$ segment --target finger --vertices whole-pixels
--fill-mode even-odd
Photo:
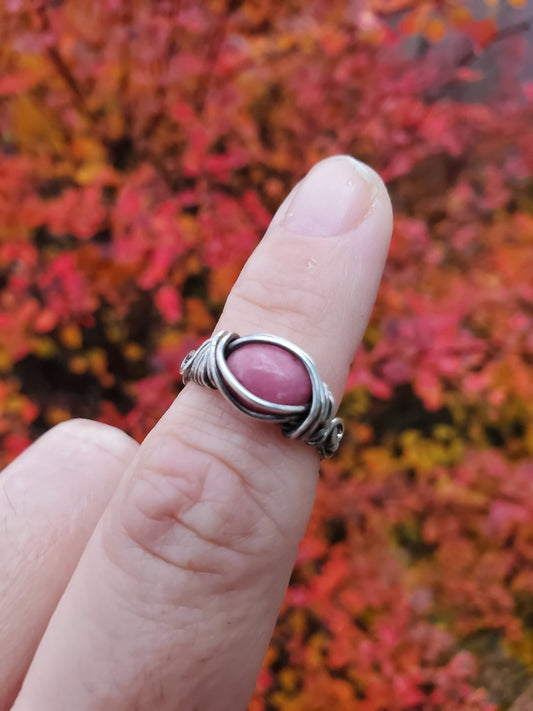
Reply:
[[[278,427],[244,416],[216,392],[190,384],[141,446],[138,454],[96,530],[45,635],[15,707],[16,711],[33,709],[38,699],[40,710],[59,709],[201,709],[223,711],[244,708],[265,651],[311,509],[319,461],[312,447],[282,438]],[[340,397],[352,356],[366,326],[381,276],[391,232],[391,207],[385,188],[375,173],[348,157],[337,157],[318,164],[282,205],[266,235],[235,284],[218,327],[242,333],[269,332],[290,339],[310,354],[336,398]]]
[[[138,445],[125,434],[114,428],[98,423],[80,420],[71,420],[55,427],[38,440],[0,474],[0,709],[10,709],[42,635],[90,536],[128,462],[136,452]]]

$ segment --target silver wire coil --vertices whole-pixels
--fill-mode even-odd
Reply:
[[[260,334],[241,337],[236,333],[221,331],[206,341],[196,350],[191,351],[183,360],[180,369],[184,384],[191,381],[199,385],[219,390],[224,397],[240,410],[254,418],[280,424],[284,436],[290,439],[299,439],[316,448],[322,457],[331,457],[338,448],[344,432],[343,421],[334,415],[336,409],[333,397],[327,385],[321,380],[314,362],[304,351],[287,340],[268,334]],[[228,367],[226,360],[233,351],[250,344],[267,344],[279,347],[294,355],[306,369],[311,382],[312,392],[310,401],[304,405],[286,405],[267,401],[253,394],[242,385]]]

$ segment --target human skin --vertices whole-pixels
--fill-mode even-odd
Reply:
[[[42,437],[0,474],[0,711],[235,711],[247,707],[313,504],[320,461],[316,451],[304,443],[284,439],[278,426],[247,417],[215,392],[190,383],[140,446],[120,431],[103,424],[77,420],[61,424]],[[350,364],[369,320],[386,257],[392,228],[391,204],[382,181],[372,170],[344,155],[319,162],[280,206],[266,234],[244,268],[231,293],[216,328],[244,334],[271,333],[293,341],[313,358],[321,375],[339,403]]]

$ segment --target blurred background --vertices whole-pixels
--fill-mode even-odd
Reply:
[[[395,231],[385,277],[371,323],[352,368],[341,411],[348,429],[340,455],[324,464],[315,508],[249,711],[501,711],[533,708],[533,538],[533,7],[525,0],[470,2],[463,0],[97,0],[0,0],[0,437],[2,466],[51,426],[70,417],[89,417],[116,425],[141,440],[180,390],[179,362],[211,332],[231,285],[285,195],[317,160],[342,151],[370,163],[387,181],[395,209]]]

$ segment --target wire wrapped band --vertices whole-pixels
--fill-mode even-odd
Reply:
[[[191,351],[183,360],[180,369],[184,384],[191,381],[199,385],[219,390],[223,396],[241,411],[255,418],[280,424],[283,434],[289,439],[300,439],[317,448],[322,457],[331,457],[339,446],[344,430],[342,419],[333,416],[336,408],[333,397],[327,385],[321,380],[314,362],[304,351],[288,341],[273,335],[261,334],[241,337],[235,333],[222,331],[205,342],[195,351]],[[226,361],[230,354],[237,349],[250,344],[269,344],[286,350],[298,359],[305,368],[311,382],[312,392],[310,401],[303,405],[287,405],[267,401],[255,395],[242,385],[229,368]]]

